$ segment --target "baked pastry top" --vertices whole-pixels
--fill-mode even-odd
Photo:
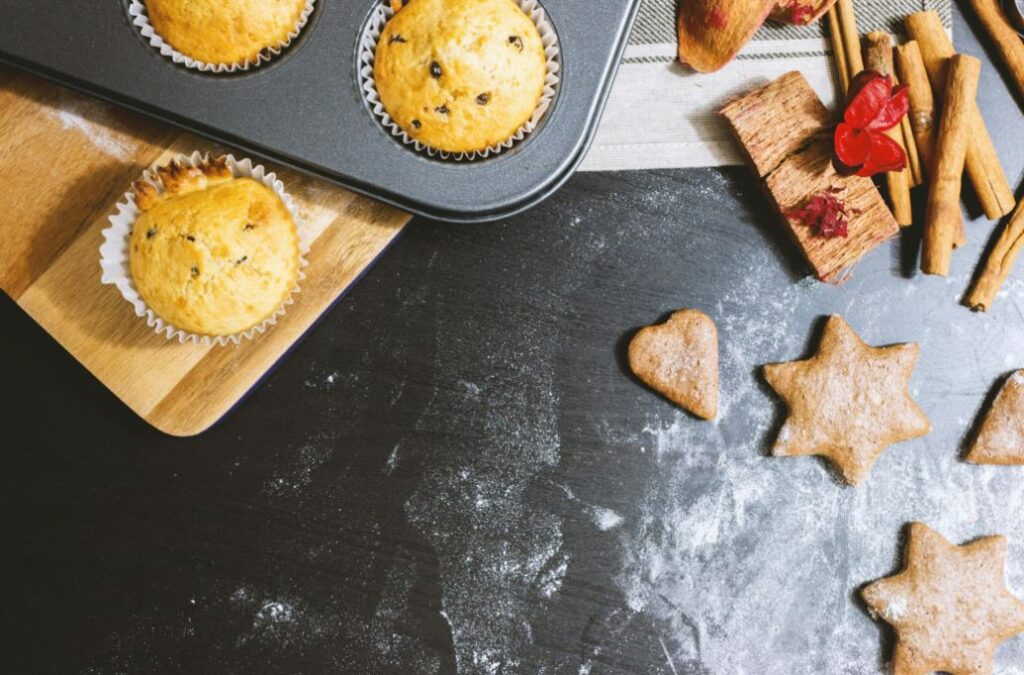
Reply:
[[[192,58],[209,64],[240,65],[256,60],[263,50],[280,48],[288,42],[290,33],[296,29],[306,5],[306,0],[145,0],[148,18],[155,31],[176,50]]]
[[[145,181],[135,183],[136,202],[142,213],[135,222],[130,239],[130,268],[134,284],[144,302],[167,323],[190,333],[213,336],[238,334],[268,319],[288,297],[297,284],[300,261],[299,239],[296,224],[285,204],[273,190],[251,178],[234,178],[222,157],[195,169],[175,162],[156,170],[164,191]]]
[[[544,46],[536,26],[513,0],[410,0],[387,22],[377,43],[373,74],[380,100],[390,117],[411,137],[431,147],[450,152],[480,151],[509,139],[534,113],[542,96],[546,71]]]

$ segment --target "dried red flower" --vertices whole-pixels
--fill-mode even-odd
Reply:
[[[910,106],[905,86],[893,87],[890,76],[884,76],[875,71],[867,70],[859,74],[850,85],[849,100],[842,121],[837,125],[834,136],[834,146],[837,169],[841,173],[871,176],[877,173],[901,170],[906,167],[906,156],[901,146],[883,133],[898,125]]]
[[[843,190],[840,188],[832,187],[827,190],[811,197],[800,207],[784,212],[786,217],[797,221],[805,226],[813,228],[815,234],[828,238],[840,237],[847,238],[850,215],[847,203],[836,196]]]

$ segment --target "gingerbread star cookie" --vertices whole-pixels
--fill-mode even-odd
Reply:
[[[1006,590],[1004,583],[1004,569],[1007,546],[1006,537],[989,536],[962,546],[956,546],[922,523],[911,523],[904,570],[896,575],[871,583],[860,592],[871,612],[893,626],[898,637],[892,662],[892,675],[926,675],[933,672],[946,672],[955,675],[987,675],[993,672],[993,655],[1000,643],[1018,633],[1024,632],[1024,603]]]
[[[833,315],[828,319],[817,354],[808,360],[766,365],[764,371],[767,382],[787,404],[789,415],[779,434],[773,449],[774,456],[820,455],[834,463],[848,483],[855,485],[864,479],[883,450],[893,443],[921,436],[930,431],[930,422],[909,395],[908,383],[919,352],[917,344],[905,344],[875,348],[864,343],[840,316]]]
[[[983,422],[980,430],[966,457],[967,461],[978,464],[1024,465],[1024,370],[1019,370],[1010,376],[999,392]]]
[[[644,327],[631,339],[628,356],[630,368],[640,380],[683,408],[704,419],[714,419],[717,413],[718,391],[718,339],[716,326],[709,317],[696,309],[684,309],[676,312],[663,324]]]

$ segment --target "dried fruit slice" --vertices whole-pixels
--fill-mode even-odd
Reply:
[[[772,10],[769,18],[780,23],[785,23],[799,25],[804,25],[812,23],[828,11],[836,0],[780,0]]]
[[[711,72],[719,69],[729,61],[753,35],[768,16],[777,0],[687,0],[679,3],[678,20],[678,59],[700,72]]]

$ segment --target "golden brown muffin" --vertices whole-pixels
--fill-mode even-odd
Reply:
[[[374,79],[380,100],[388,114],[411,137],[431,147],[450,152],[480,151],[509,139],[532,116],[542,95],[546,71],[544,47],[536,26],[513,0],[411,0],[385,25],[375,50]]]
[[[289,34],[296,29],[307,0],[145,0],[148,18],[156,33],[175,49],[189,57],[209,64],[240,65],[255,61],[263,50],[281,48],[289,39]]]
[[[144,302],[166,322],[189,333],[213,336],[239,334],[272,316],[296,287],[300,262],[299,239],[295,222],[284,203],[273,190],[250,178],[233,178],[222,157],[200,168],[190,168],[174,162],[157,170],[164,192],[145,181],[135,183],[136,202],[142,213],[134,224],[130,240],[130,267],[134,284]]]

